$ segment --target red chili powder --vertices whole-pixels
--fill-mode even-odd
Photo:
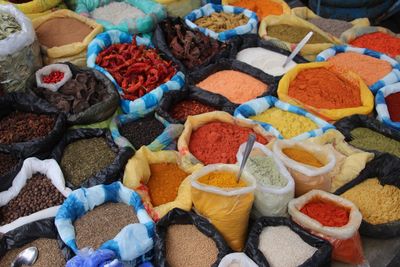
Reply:
[[[400,38],[384,33],[380,32],[375,32],[373,33],[365,34],[357,38],[349,43],[353,46],[366,48],[387,54],[392,57],[395,57],[400,54]]]
[[[390,116],[391,120],[396,122],[400,122],[400,92],[399,92],[388,95],[385,99]]]
[[[318,200],[312,201],[303,206],[300,211],[315,220],[316,220],[325,226],[334,227],[339,227],[343,226],[347,224],[349,220],[349,213],[348,209],[339,206],[332,202]]]
[[[348,108],[361,106],[361,102],[360,89],[354,84],[338,73],[327,68],[321,67],[319,68],[312,68],[301,71],[291,83],[289,87],[288,94],[289,96],[298,100],[307,105],[317,108],[333,109],[344,108]]]
[[[210,164],[219,163],[232,164],[236,163],[236,155],[240,145],[246,142],[249,134],[254,132],[251,128],[247,128],[223,122],[212,122],[204,125],[192,132],[189,145],[189,150],[195,157],[206,165]],[[256,134],[257,138],[257,142],[264,144],[269,143],[266,139],[260,135]]]
[[[212,107],[195,100],[183,100],[172,107],[170,113],[173,118],[184,121],[188,116],[192,116],[213,111],[217,110],[216,109]]]

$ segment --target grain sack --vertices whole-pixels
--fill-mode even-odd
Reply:
[[[30,1],[20,1],[23,3],[19,4],[13,4],[13,5],[24,13],[28,17],[33,20],[33,17],[40,16],[50,12],[51,10],[61,4],[62,4],[62,0],[32,0]],[[5,4],[15,2],[13,1],[0,0],[0,4]]]
[[[167,11],[169,17],[183,17],[193,10],[199,8],[201,5],[201,0],[154,0],[157,2],[162,5],[166,7]]]

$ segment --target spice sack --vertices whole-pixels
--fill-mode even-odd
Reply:
[[[193,10],[198,8],[202,5],[201,0],[154,0],[158,3],[164,6],[167,10],[168,16],[171,17],[183,17]]]
[[[0,0],[0,4],[14,3],[13,4],[13,5],[25,14],[29,19],[33,19],[37,17],[42,16],[49,13],[53,10],[53,12],[55,8],[62,7],[66,8],[66,6],[62,4],[62,0],[42,0],[20,1],[16,1]]]
[[[377,112],[377,119],[386,125],[396,130],[400,130],[400,113],[399,106],[397,98],[400,94],[400,81],[399,83],[395,83],[384,87],[379,90],[376,95],[375,100],[376,107],[375,108]]]

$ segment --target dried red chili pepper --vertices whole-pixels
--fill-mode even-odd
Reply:
[[[52,83],[56,83],[60,81],[64,78],[64,73],[60,71],[53,71],[48,75],[46,75],[42,76],[42,82],[47,84]]]

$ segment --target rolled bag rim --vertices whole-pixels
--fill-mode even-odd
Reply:
[[[26,3],[22,3],[18,4],[14,3],[4,0],[0,0],[0,4],[11,4],[13,5],[23,12],[23,13],[28,14],[42,13],[50,9],[55,7],[60,4],[63,0],[45,0],[45,2],[50,4],[48,6],[39,4],[43,2],[43,0],[32,0]]]
[[[383,124],[391,128],[396,130],[400,130],[400,122],[395,121],[391,119],[390,114],[387,107],[386,97],[392,94],[399,93],[400,91],[400,82],[389,85],[388,85],[379,89],[375,97],[375,108],[377,115],[376,119],[380,121]],[[385,92],[388,90],[392,90],[392,92]]]
[[[282,13],[283,14],[291,14],[291,9],[289,5],[284,1],[282,0],[269,0],[269,1],[277,3],[281,5],[283,10]],[[223,5],[230,5],[240,0],[222,0],[221,3]],[[263,18],[258,18],[261,19]]]

